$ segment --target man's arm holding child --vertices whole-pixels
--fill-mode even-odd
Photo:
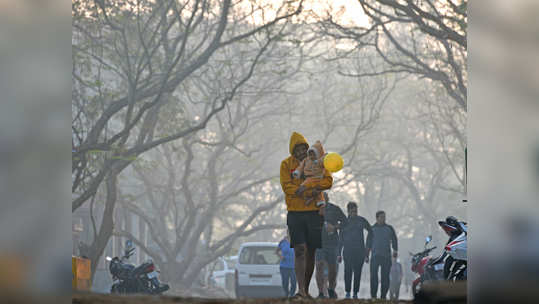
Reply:
[[[294,195],[299,187],[299,186],[293,183],[293,180],[291,176],[291,169],[285,161],[284,160],[281,164],[280,171],[280,181],[283,191],[285,194],[290,195]]]
[[[305,195],[309,197],[313,197],[323,191],[326,190],[330,189],[332,187],[333,179],[330,173],[326,171],[322,179],[312,188],[308,189],[305,191]]]

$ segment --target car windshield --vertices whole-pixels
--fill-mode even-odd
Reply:
[[[265,265],[270,265],[279,264],[280,260],[278,256],[275,251],[277,247],[263,246],[254,246],[250,247],[244,247],[240,255],[239,259],[239,263],[242,264]]]
[[[234,269],[235,267],[235,265],[237,261],[237,259],[227,259],[226,261],[228,269]]]

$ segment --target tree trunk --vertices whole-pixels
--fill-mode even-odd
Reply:
[[[163,263],[160,267],[161,274],[160,279],[164,282],[166,282],[172,285],[174,285],[181,282],[181,279],[185,270],[181,265],[181,264],[175,261],[168,261]]]
[[[104,214],[103,212],[103,217],[97,237],[95,238],[90,247],[91,270],[92,280],[93,280],[98,263],[111,236],[113,231],[113,221],[114,209],[117,197],[117,177],[118,173],[116,171],[112,171],[110,175],[107,177],[106,184],[107,193]]]
[[[143,221],[139,218],[138,222],[139,224],[139,238],[143,245],[147,246],[146,237],[146,227]],[[139,254],[141,262],[147,260],[147,255],[145,252],[141,251],[140,252]]]

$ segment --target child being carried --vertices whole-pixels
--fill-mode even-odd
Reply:
[[[323,161],[325,154],[323,147],[320,141],[316,141],[307,151],[307,157],[302,161],[298,167],[291,175],[295,178],[300,178],[304,177],[305,181],[300,186],[296,192],[296,195],[305,197],[305,204],[308,205],[315,201],[317,206],[319,207],[325,204],[323,193],[319,193],[318,195],[309,197],[304,195],[305,191],[309,189],[315,189],[320,190],[318,185],[324,176],[325,172]]]

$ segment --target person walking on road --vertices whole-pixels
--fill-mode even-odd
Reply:
[[[337,281],[337,277],[338,263],[341,263],[342,259],[340,252],[340,241],[341,227],[346,225],[347,218],[341,208],[336,205],[329,202],[329,195],[324,191],[325,208],[323,209],[324,221],[324,225],[322,231],[322,248],[317,249],[315,258],[316,262],[316,280],[319,291],[319,295],[318,298],[325,298],[327,293],[327,297],[334,299],[338,297],[335,290]],[[327,279],[328,283],[326,288],[325,282],[324,269],[327,269]]]
[[[280,272],[282,280],[282,284],[285,295],[286,298],[293,296],[296,290],[296,278],[294,268],[294,249],[290,247],[290,242],[289,237],[287,234],[279,243],[276,252],[280,258]]]
[[[377,295],[379,281],[378,280],[378,271],[380,268],[381,276],[381,290],[380,299],[386,299],[390,280],[389,275],[391,267],[391,246],[393,249],[393,255],[395,258],[398,254],[398,247],[396,234],[393,227],[385,222],[385,211],[378,211],[376,214],[376,222],[372,227],[372,233],[370,233],[367,239],[367,253],[371,255],[370,261],[371,289],[371,298],[375,299]]]
[[[308,292],[311,279],[314,271],[315,261],[315,250],[322,247],[322,228],[324,220],[320,210],[321,206],[317,206],[317,204],[306,204],[305,197],[315,197],[323,191],[331,188],[333,181],[330,173],[326,171],[321,179],[319,180],[317,188],[307,189],[301,196],[296,194],[297,190],[304,181],[304,177],[297,178],[293,178],[292,174],[297,168],[302,160],[306,157],[309,146],[305,138],[297,132],[293,132],[290,139],[289,150],[290,156],[283,160],[280,167],[280,181],[282,189],[285,195],[285,200],[287,208],[287,223],[290,235],[291,248],[294,248],[295,260],[294,264],[298,288],[298,293],[293,297],[300,298],[310,298]]]
[[[354,202],[349,202],[347,206],[348,217],[346,225],[343,228],[341,246],[343,249],[344,262],[345,268],[344,274],[346,298],[350,298],[350,294],[352,286],[352,277],[354,277],[353,292],[353,298],[357,300],[360,287],[361,276],[363,264],[366,260],[367,257],[365,247],[364,229],[371,235],[371,227],[367,220],[363,217],[358,215],[358,205]]]
[[[399,298],[399,293],[402,280],[403,276],[403,271],[402,266],[399,262],[395,256],[393,257],[392,258],[392,263],[390,273],[390,300],[398,300]]]

